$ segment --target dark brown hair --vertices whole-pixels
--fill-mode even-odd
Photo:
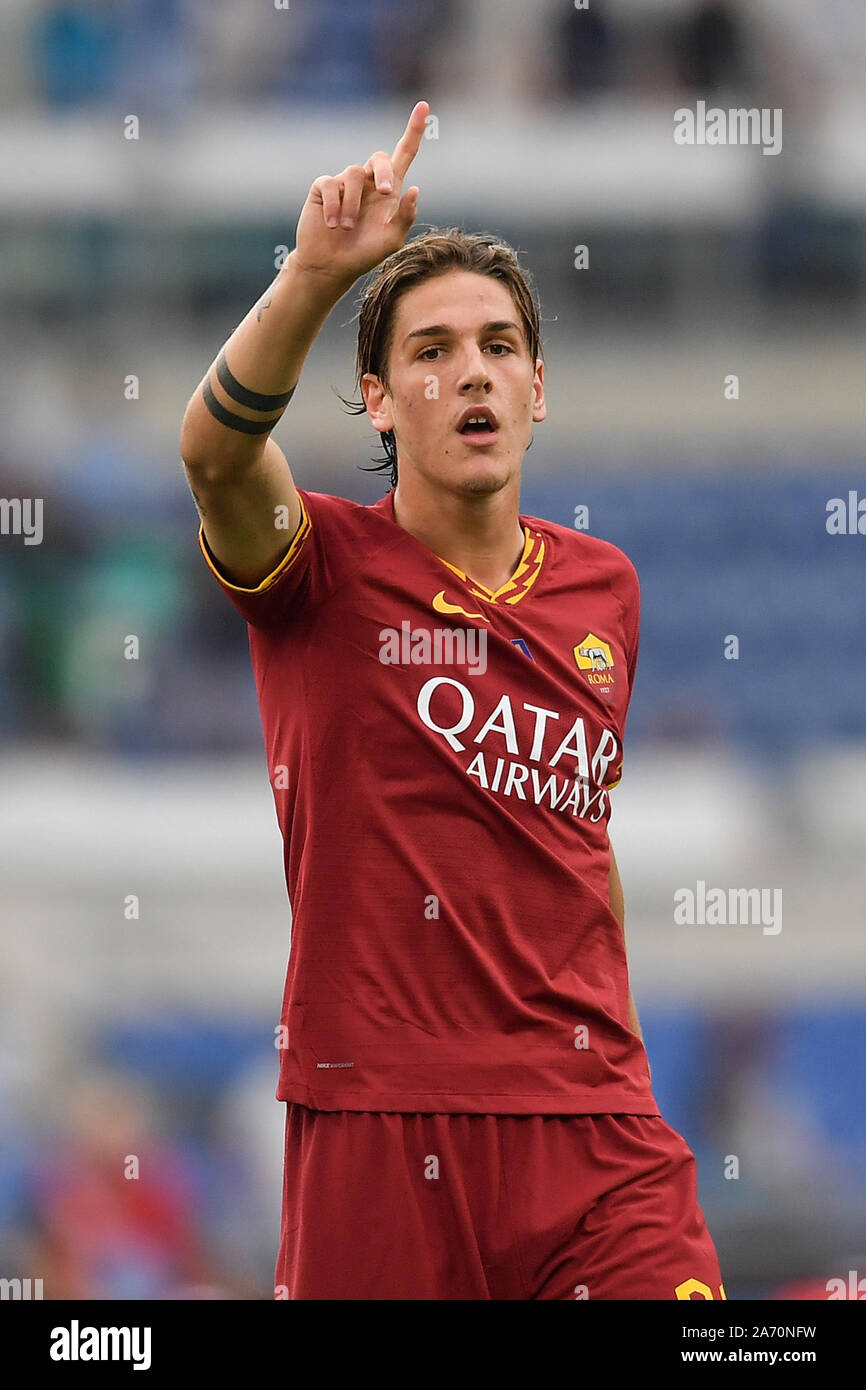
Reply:
[[[360,383],[366,373],[374,373],[387,387],[387,372],[396,307],[401,296],[410,289],[434,277],[452,270],[464,270],[491,276],[500,280],[510,292],[521,319],[528,349],[533,363],[542,355],[539,306],[532,277],[520,264],[513,248],[491,234],[470,234],[456,228],[431,228],[393,253],[374,269],[366,284],[360,301],[356,363],[356,386],[360,393]],[[379,433],[386,459],[367,471],[390,471],[391,487],[396,486],[398,473],[396,442],[393,430]],[[363,414],[366,408],[362,398],[343,402],[352,413]]]

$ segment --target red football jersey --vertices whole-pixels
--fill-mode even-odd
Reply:
[[[226,582],[199,532],[203,555],[228,596],[246,619],[293,915],[289,963],[283,1003],[279,1097],[316,1109],[497,1113],[657,1113],[643,1044],[627,1023],[628,977],[622,930],[608,903],[610,791],[621,775],[623,735],[638,650],[639,586],[632,562],[612,544],[546,521],[521,516],[526,548],[513,578],[494,593],[438,557],[394,521],[393,491],[372,507],[301,489],[302,523],[283,561],[255,590]]]

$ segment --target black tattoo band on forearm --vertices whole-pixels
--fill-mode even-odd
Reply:
[[[248,408],[260,411],[273,411],[285,407],[293,396],[294,387],[287,392],[275,395],[268,395],[252,391],[241,385],[232,374],[227,364],[224,349],[216,360],[216,372],[220,384],[233,401]]]
[[[262,421],[252,421],[228,411],[216,398],[210,386],[209,381],[205,380],[202,385],[202,393],[206,407],[217,421],[227,427],[243,433],[254,435],[263,434],[273,429],[281,417],[282,413],[270,420]]]
[[[209,378],[204,381],[202,388],[204,401],[211,414],[224,426],[249,435],[265,434],[274,428],[295,391],[295,387],[284,393],[270,395],[252,391],[240,384],[229,370],[223,349],[215,363],[217,378],[221,386],[232,401],[253,410],[279,412],[272,419],[265,421],[252,421],[229,410],[218,401],[210,385]]]

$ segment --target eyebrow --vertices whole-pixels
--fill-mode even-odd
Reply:
[[[417,329],[407,335],[403,343],[407,343],[414,339],[432,336],[454,336],[454,330],[447,325],[437,324]],[[490,321],[483,325],[482,331],[486,333],[500,333],[511,329],[521,333],[520,325],[512,321]]]

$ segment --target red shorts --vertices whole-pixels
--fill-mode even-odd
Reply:
[[[288,1101],[281,1240],[275,1280],[275,1297],[308,1300],[657,1300],[725,1298],[716,1251],[696,1199],[696,1162],[684,1139],[656,1115],[496,1115],[315,1111]]]

